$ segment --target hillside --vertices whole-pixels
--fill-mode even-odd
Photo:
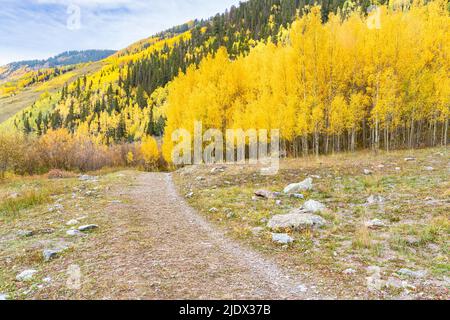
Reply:
[[[36,71],[41,69],[45,69],[79,64],[98,61],[103,59],[115,53],[115,50],[86,50],[84,51],[70,51],[62,53],[50,58],[41,60],[33,60],[14,62],[8,64],[4,66],[0,67],[0,83],[19,78],[21,74],[23,74],[33,70]]]

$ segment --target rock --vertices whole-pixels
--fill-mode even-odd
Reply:
[[[192,198],[194,194],[194,192],[190,192],[186,194],[185,197],[188,198]]]
[[[325,226],[326,222],[322,217],[315,215],[311,214],[299,213],[300,211],[293,210],[292,213],[285,214],[281,215],[276,215],[272,217],[269,221],[267,225],[271,230],[286,229],[301,230],[309,228],[320,227]]]
[[[403,281],[397,278],[391,277],[389,277],[385,284],[386,287],[389,288],[398,289],[402,289],[405,287],[405,283],[403,283]]]
[[[120,200],[113,200],[108,203],[115,204],[122,204],[122,201]]]
[[[217,208],[213,207],[214,208],[210,208],[209,211],[211,213],[217,213],[219,210]]]
[[[50,277],[46,277],[41,280],[45,283],[49,283],[52,282],[52,278]]]
[[[382,196],[376,195],[371,195],[367,200],[367,204],[370,205],[377,204],[381,204],[385,202],[385,200]]]
[[[207,180],[203,177],[200,176],[196,177],[196,181],[202,181]]]
[[[273,199],[277,197],[277,195],[273,192],[265,190],[258,190],[254,192],[255,195],[262,198],[269,199]]]
[[[401,168],[399,167],[395,167],[396,172],[397,171],[401,171]]]
[[[367,268],[367,272],[369,275],[369,277],[366,277],[367,285],[369,291],[380,291],[381,289],[385,284],[385,283],[381,278],[381,268],[378,266],[370,266]]]
[[[71,226],[79,224],[79,221],[74,219],[71,220],[66,223],[66,225]]]
[[[434,168],[430,166],[427,166],[423,168],[425,169],[423,170],[428,171],[434,171]]]
[[[5,294],[0,293],[0,301],[5,301],[9,299],[9,296]]]
[[[376,219],[366,222],[365,226],[370,229],[377,229],[387,227],[387,225],[382,221],[378,219]]]
[[[37,272],[38,271],[33,269],[29,269],[27,270],[26,270],[17,275],[16,278],[17,281],[28,281],[32,280],[34,276]]]
[[[304,199],[304,195],[302,194],[296,193],[292,193],[294,194],[290,194],[291,199],[292,198],[299,199]]]
[[[281,200],[276,200],[275,204],[279,206],[283,203],[282,202]]]
[[[75,236],[82,236],[83,234],[83,233],[76,229],[71,229],[67,231],[66,234],[66,235],[74,237]]]
[[[318,201],[313,200],[309,200],[303,204],[303,209],[306,211],[315,213],[318,212],[322,211],[326,209],[326,206],[320,202]]]
[[[79,231],[84,232],[91,231],[99,228],[98,225],[92,224],[90,225],[80,226],[78,229]]]
[[[43,257],[45,262],[48,262],[56,258],[57,258],[58,254],[63,250],[51,250],[47,249],[43,251]]]
[[[381,169],[385,167],[385,165],[381,164],[376,167],[380,169]]]
[[[404,160],[404,161],[409,162],[415,161],[417,159],[413,157],[406,157]]]
[[[407,276],[414,278],[422,278],[426,276],[427,275],[427,271],[425,270],[414,271],[406,268],[403,268],[399,270],[396,272],[400,275]]]
[[[356,270],[352,269],[353,268],[349,268],[345,270],[344,269],[343,274],[347,275],[351,275],[356,274]]]
[[[260,235],[264,230],[264,228],[262,227],[255,227],[251,229],[252,234],[256,236]]]
[[[374,172],[368,169],[364,169],[363,171],[364,175],[372,175],[373,173]]]
[[[33,231],[25,230],[21,230],[19,231],[18,231],[17,235],[20,237],[26,238],[27,237],[31,237],[35,234],[34,233]]]
[[[10,194],[9,193],[8,199],[17,199],[20,195],[20,193],[14,192]]]
[[[80,181],[97,181],[98,179],[98,177],[86,175],[81,175],[79,178]]]
[[[290,243],[294,242],[294,239],[287,234],[272,233],[272,241],[281,244],[290,244]]]
[[[288,194],[293,193],[297,193],[303,191],[308,191],[312,189],[313,187],[313,180],[312,178],[308,178],[303,181],[303,182],[291,184],[287,186],[284,190],[284,193]]]

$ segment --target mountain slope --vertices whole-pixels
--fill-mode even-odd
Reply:
[[[8,64],[4,66],[0,67],[0,83],[3,81],[7,81],[11,78],[15,78],[20,77],[21,74],[34,70],[35,70],[66,66],[98,61],[103,59],[117,52],[113,50],[86,50],[84,51],[68,51],[47,59],[39,60],[33,60],[14,62]]]

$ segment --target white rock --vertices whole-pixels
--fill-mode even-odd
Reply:
[[[326,222],[322,217],[315,215],[311,214],[299,213],[299,210],[294,210],[290,213],[281,215],[276,215],[271,218],[266,226],[272,230],[285,229],[302,230],[304,229],[325,226]]]
[[[370,229],[374,229],[383,228],[387,226],[384,222],[378,219],[374,219],[365,223],[366,227],[368,227]]]
[[[414,161],[417,159],[413,157],[406,157],[404,160],[408,162]]]
[[[276,200],[276,205],[280,206],[282,203],[282,201],[280,200]]]
[[[71,229],[69,230],[65,233],[69,236],[73,236],[71,237],[77,236],[81,236],[84,234],[78,230],[74,229]]]
[[[264,228],[260,227],[255,227],[251,229],[252,234],[256,236],[261,234],[264,230]]]
[[[294,242],[294,239],[287,234],[272,233],[272,241],[281,244],[288,244]]]
[[[326,206],[320,202],[318,201],[313,200],[309,200],[304,203],[303,208],[306,211],[316,213],[322,211],[326,209]]]
[[[367,204],[371,205],[374,204],[381,204],[385,202],[385,200],[382,196],[376,195],[371,195],[367,200]]]
[[[193,192],[188,192],[190,193],[187,193],[185,197],[188,198],[192,198],[194,194]]]
[[[401,171],[401,168],[400,167],[396,167],[395,170],[397,171]]]
[[[28,281],[32,280],[34,276],[37,272],[38,271],[33,269],[29,269],[27,270],[26,270],[17,275],[16,278],[17,281]]]
[[[214,207],[212,208],[210,208],[209,211],[211,213],[217,213],[218,211],[218,209]]]
[[[254,192],[255,196],[257,196],[263,198],[269,199],[273,199],[277,197],[277,194],[273,192],[266,190],[258,190]]]
[[[77,229],[82,232],[90,231],[96,229],[98,229],[98,225],[91,224],[92,225],[90,225],[81,226]]]
[[[97,181],[98,179],[98,177],[86,175],[81,175],[79,178],[80,181]]]
[[[9,193],[8,199],[15,199],[19,197],[20,195],[19,193],[15,192],[10,194]]]
[[[66,225],[71,226],[79,224],[79,221],[74,219],[71,220],[66,223]]]
[[[350,275],[357,273],[355,272],[357,271],[351,268],[349,268],[343,271],[343,274]]]
[[[397,273],[401,275],[407,276],[415,278],[422,278],[426,276],[427,275],[427,271],[425,270],[414,271],[406,268],[403,268],[397,271]]]
[[[308,178],[303,181],[303,182],[291,184],[287,186],[284,190],[284,193],[288,194],[293,193],[298,193],[298,192],[311,190],[313,187],[313,180],[312,178]]]
[[[292,198],[299,199],[304,199],[304,195],[303,194],[295,193],[294,194],[290,194],[291,199]]]
[[[374,172],[368,169],[364,169],[363,171],[364,175],[372,175],[373,173]]]
[[[434,168],[430,166],[428,166],[423,168],[425,169],[423,170],[428,171],[434,171]]]
[[[43,257],[45,262],[49,262],[51,260],[55,259],[62,250],[55,250],[47,249],[43,251]]]
[[[5,294],[0,293],[0,301],[4,301],[9,299],[9,296]]]

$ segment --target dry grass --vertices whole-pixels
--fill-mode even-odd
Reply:
[[[449,274],[448,245],[449,235],[450,203],[447,196],[450,185],[448,177],[449,150],[444,148],[422,150],[372,153],[368,152],[283,160],[279,174],[272,176],[263,176],[254,168],[243,166],[226,166],[224,172],[211,173],[212,167],[198,166],[181,169],[174,176],[182,194],[195,193],[188,201],[212,221],[227,229],[230,235],[252,245],[259,250],[273,256],[280,262],[293,269],[317,272],[324,277],[335,279],[338,288],[363,292],[367,291],[365,280],[367,267],[374,264],[382,267],[384,274],[396,276],[396,272],[401,268],[429,271],[426,279],[406,279],[418,288],[413,294],[420,294],[420,297],[442,298],[447,291]],[[325,228],[306,232],[289,232],[297,240],[287,248],[272,243],[266,221],[273,215],[287,212],[302,205],[304,201],[281,196],[280,206],[273,200],[251,199],[255,190],[262,189],[281,192],[287,184],[304,180],[308,176],[314,176],[314,190],[304,193],[305,200],[312,199],[322,201],[329,209],[319,214],[329,222]],[[380,219],[387,225],[383,228],[368,229],[364,223],[374,219]],[[367,198],[372,195],[384,198],[382,203],[367,204]],[[342,271],[348,268],[356,270],[356,275],[342,277]],[[262,227],[264,231],[255,235],[251,230],[255,227]],[[363,175],[364,168],[373,171],[373,175]],[[416,157],[416,161],[408,162],[404,159],[411,156]],[[391,292],[381,292],[382,297],[391,297]],[[432,166],[434,171],[426,171],[426,166]],[[210,213],[210,208],[218,209]]]

